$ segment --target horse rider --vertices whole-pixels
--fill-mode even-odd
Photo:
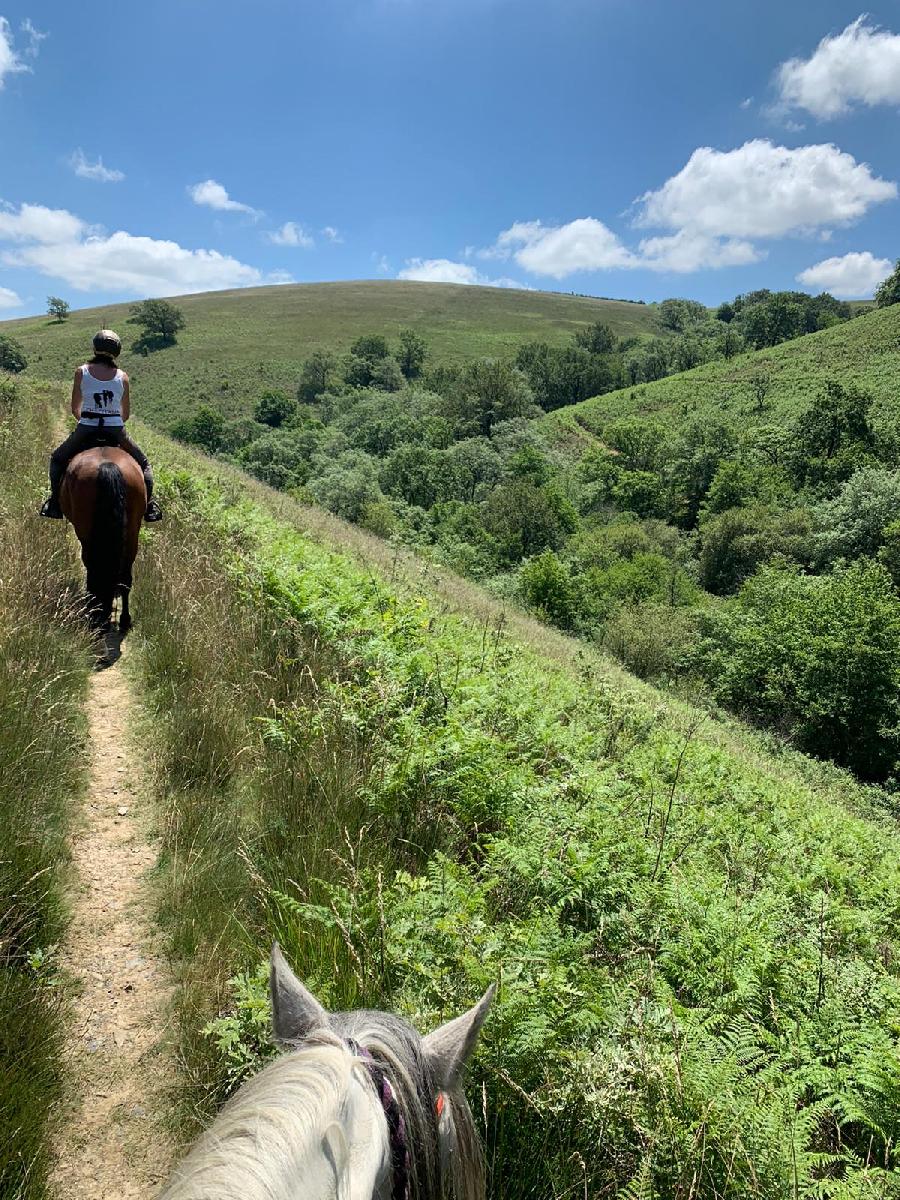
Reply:
[[[125,451],[135,459],[142,470],[146,487],[147,503],[144,521],[153,522],[162,520],[162,513],[157,503],[151,499],[154,480],[146,454],[126,435],[125,424],[130,414],[130,395],[128,374],[117,367],[116,360],[121,352],[121,340],[113,330],[102,329],[93,338],[93,358],[76,369],[71,398],[71,411],[78,423],[75,429],[53,452],[49,467],[50,495],[40,510],[42,516],[57,519],[64,517],[59,502],[59,491],[69,462],[78,453],[99,445],[113,445]]]

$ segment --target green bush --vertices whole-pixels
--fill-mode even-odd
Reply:
[[[900,471],[869,467],[858,471],[845,483],[836,497],[819,505],[815,513],[817,528],[816,546],[820,562],[829,564],[840,558],[853,559],[863,556],[876,556],[884,541],[884,530],[900,515]]]
[[[816,755],[831,758],[868,779],[885,779],[894,771],[900,734],[900,601],[885,566],[862,559],[825,577],[808,577],[778,564],[764,568],[744,586],[733,605],[716,616],[713,638],[718,647],[712,678],[719,695],[735,708],[792,736],[800,747]]]
[[[777,556],[802,564],[809,564],[814,554],[813,524],[811,514],[805,509],[780,510],[763,504],[754,504],[744,508],[736,508],[704,517],[700,526],[699,578],[703,587],[714,594],[726,595],[736,591],[763,564]]]
[[[576,617],[578,605],[577,591],[569,569],[551,549],[523,563],[518,574],[519,593],[526,604],[552,623],[566,629],[572,626]]]
[[[213,455],[223,447],[225,436],[225,419],[221,412],[202,404],[195,414],[176,423],[172,428],[172,436],[177,439],[200,447]]]
[[[602,627],[599,639],[603,647],[638,677],[645,679],[675,679],[684,673],[690,657],[690,650],[698,634],[699,621],[697,613],[688,608],[678,608],[656,602],[648,602],[640,604],[625,603],[619,606]]]
[[[257,422],[276,428],[289,421],[296,411],[298,402],[282,393],[274,390],[264,392],[254,407],[254,417]]]
[[[8,335],[0,334],[0,369],[15,374],[20,373],[26,369],[27,361],[22,345]]]

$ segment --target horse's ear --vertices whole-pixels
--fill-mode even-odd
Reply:
[[[436,1075],[440,1089],[449,1089],[458,1083],[466,1064],[472,1053],[479,1033],[496,991],[496,985],[492,984],[478,1003],[462,1015],[444,1024],[423,1039],[424,1052]]]
[[[328,1014],[322,1006],[297,978],[287,963],[276,942],[272,947],[270,967],[270,987],[273,1017],[273,1029],[276,1040],[290,1043],[301,1041],[311,1033],[328,1025]]]

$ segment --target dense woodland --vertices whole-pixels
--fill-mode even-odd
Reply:
[[[892,650],[900,624],[900,431],[862,389],[825,378],[814,400],[789,423],[768,421],[769,378],[763,365],[747,374],[745,412],[739,420],[708,406],[673,420],[633,415],[606,421],[589,449],[572,458],[548,442],[536,417],[594,396],[719,358],[728,359],[851,320],[852,309],[829,296],[761,291],[741,296],[712,313],[693,301],[673,299],[658,305],[654,337],[618,339],[602,322],[578,332],[567,347],[525,341],[513,357],[450,365],[431,362],[428,344],[411,329],[392,342],[381,336],[361,336],[343,356],[324,349],[306,359],[294,396],[273,390],[258,397],[253,416],[228,420],[208,405],[174,427],[176,436],[228,457],[267,483],[310,500],[353,522],[422,550],[561,627],[600,642],[638,675],[684,687],[776,731],[807,751],[832,758],[869,780],[892,782],[900,739],[900,672]]]

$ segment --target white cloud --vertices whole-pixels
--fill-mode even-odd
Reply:
[[[444,259],[431,259],[413,258],[407,260],[405,267],[398,272],[398,278],[408,280],[474,285],[482,282],[478,272],[472,265]]]
[[[740,103],[739,106],[742,110],[746,110],[750,108],[753,102],[753,97],[752,96],[744,98]]]
[[[504,277],[494,279],[484,276],[471,264],[445,259],[433,259],[411,258],[406,261],[405,267],[398,272],[397,278],[404,280],[513,288],[527,290],[527,285],[510,278]]]
[[[576,272],[614,269],[635,266],[634,256],[602,222],[592,217],[576,219],[561,226],[546,226],[539,221],[517,222],[500,234],[494,247],[486,253],[485,257],[504,257],[511,255],[518,264],[531,273],[559,278]]]
[[[308,248],[314,246],[314,238],[304,230],[302,226],[292,221],[287,221],[277,230],[266,232],[266,239],[277,245]]]
[[[586,216],[559,226],[548,226],[539,221],[517,222],[500,234],[493,246],[472,252],[481,259],[512,258],[523,268],[535,274],[563,278],[574,273],[642,268],[655,271],[683,273],[745,264],[757,261],[765,255],[751,243],[740,239],[722,239],[693,231],[679,230],[675,234],[642,239],[636,251],[631,249],[600,221]]]
[[[823,38],[809,59],[793,58],[782,64],[776,74],[780,100],[783,106],[801,108],[822,119],[831,118],[845,114],[855,102],[869,106],[900,103],[900,37],[868,23],[865,15],[861,15],[839,34]]]
[[[30,71],[30,67],[24,62],[15,48],[11,26],[5,17],[0,17],[0,88],[3,88],[5,77],[8,75]]]
[[[64,281],[77,291],[101,290],[148,296],[156,296],[231,288],[286,280],[283,271],[265,277],[258,269],[212,249],[189,250],[174,242],[119,231],[105,235],[66,210],[53,210],[38,205],[22,205],[19,210],[0,208],[0,241],[14,244],[0,256],[6,266],[32,268],[49,277]]]
[[[827,291],[839,297],[849,298],[871,296],[878,285],[892,272],[894,264],[888,259],[874,257],[869,251],[848,253],[844,255],[827,259],[815,264],[798,274],[797,281],[808,287]]]
[[[121,182],[125,177],[124,173],[118,170],[107,168],[99,156],[96,164],[88,161],[82,149],[78,148],[70,157],[69,163],[77,176],[99,182]]]
[[[0,309],[7,309],[20,307],[23,302],[16,292],[8,288],[0,286]]]
[[[334,243],[343,243],[343,238],[338,229],[332,226],[326,226],[322,228],[321,233],[326,239]]]
[[[242,212],[256,218],[261,215],[259,211],[248,205],[232,199],[223,185],[211,178],[188,188],[189,194],[196,205],[206,206],[218,211]]]
[[[634,264],[653,270],[665,272],[688,273],[703,269],[716,269],[753,263],[765,257],[765,253],[748,241],[739,239],[720,239],[681,229],[676,234],[643,239],[639,244],[640,260]]]
[[[22,204],[18,211],[8,205],[0,205],[0,241],[33,242],[51,244],[77,240],[89,232],[89,228],[81,219],[65,210],[50,209],[40,205]]]
[[[713,237],[768,238],[848,223],[863,216],[870,206],[897,197],[897,184],[875,177],[867,166],[831,144],[810,145],[792,149],[775,145],[767,139],[755,139],[732,151],[722,152],[706,146],[695,150],[685,167],[659,189],[640,196],[643,208],[636,221],[638,225],[691,231]]]

